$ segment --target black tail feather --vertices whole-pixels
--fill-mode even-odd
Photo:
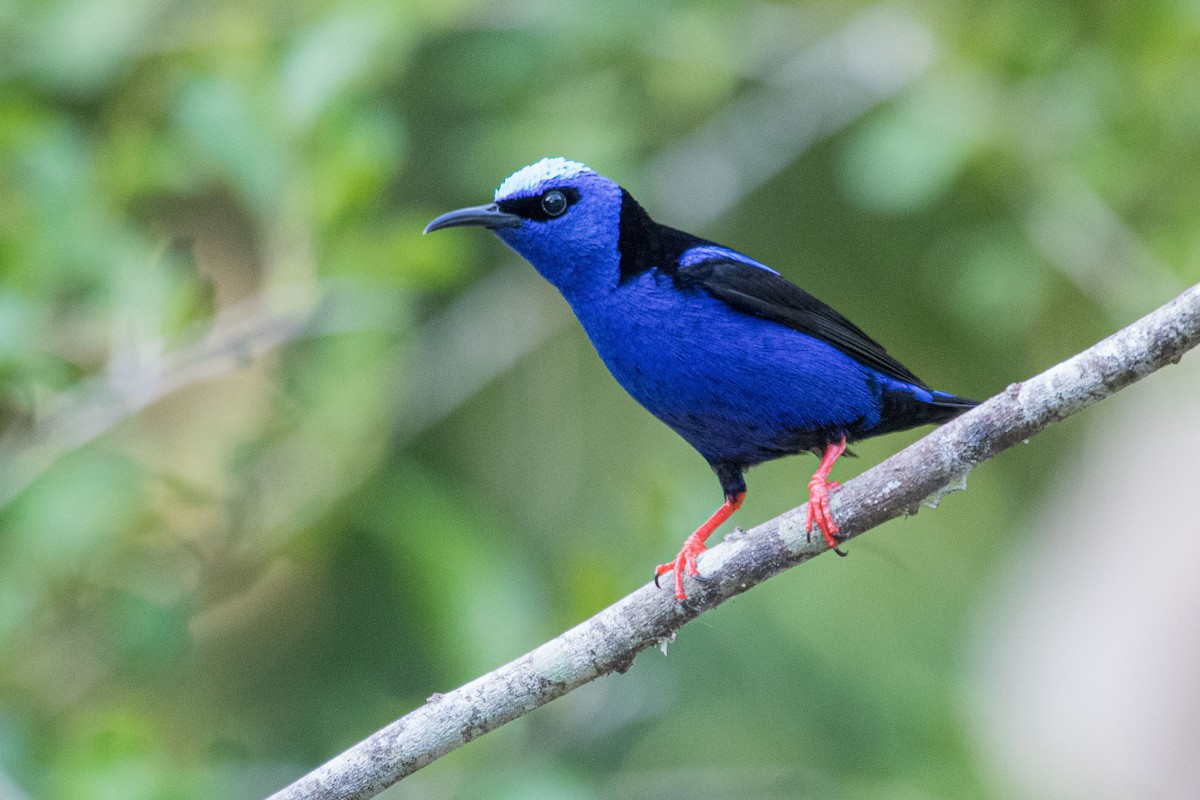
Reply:
[[[926,401],[919,398],[910,391],[885,389],[882,394],[882,410],[879,424],[869,432],[871,436],[903,430],[927,424],[943,424],[980,404],[976,401],[941,392],[933,392],[933,402]]]

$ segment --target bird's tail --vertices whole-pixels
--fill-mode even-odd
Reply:
[[[940,391],[931,391],[932,401],[926,404],[929,411],[928,423],[939,424],[946,422],[979,405],[979,401],[971,400]]]
[[[874,435],[903,430],[927,424],[942,424],[958,416],[979,404],[978,402],[943,392],[928,390],[927,399],[919,396],[909,389],[889,389],[884,390],[882,394],[883,407],[880,426],[872,430],[870,435]]]

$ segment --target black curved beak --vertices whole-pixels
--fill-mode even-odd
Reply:
[[[503,227],[518,227],[522,221],[521,217],[501,211],[495,203],[465,208],[449,212],[439,216],[430,222],[422,232],[427,233],[444,228],[468,226],[477,226],[492,229]]]

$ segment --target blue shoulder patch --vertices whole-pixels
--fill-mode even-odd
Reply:
[[[679,257],[679,267],[684,268],[708,261],[719,260],[730,260],[740,262],[763,270],[778,275],[778,272],[734,250],[716,245],[700,245],[687,250]]]

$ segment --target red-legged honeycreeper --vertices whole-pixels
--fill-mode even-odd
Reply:
[[[683,573],[698,576],[696,561],[711,533],[741,506],[747,491],[743,472],[755,464],[809,450],[822,460],[809,483],[808,530],[816,523],[830,548],[836,548],[838,528],[829,510],[830,470],[849,442],[924,424],[946,422],[977,404],[973,401],[931,389],[854,324],[770,268],[734,250],[655,222],[625,189],[580,163],[550,157],[515,172],[496,189],[493,203],[449,212],[431,221],[424,232],[459,226],[486,227],[536,268],[567,300],[611,374],[639,403],[688,441],[712,466],[724,491],[725,503],[686,540],[674,561],[656,567],[656,578],[674,571],[676,598],[686,600]]]

